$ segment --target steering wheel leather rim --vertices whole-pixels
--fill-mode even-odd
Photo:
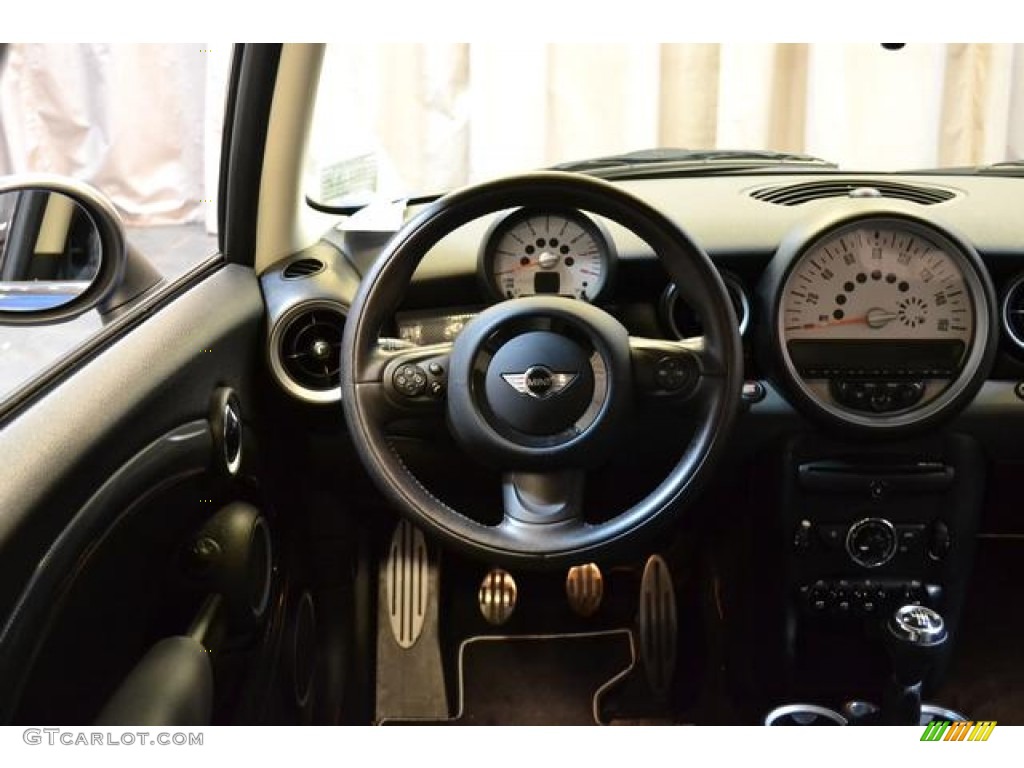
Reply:
[[[449,543],[492,562],[522,565],[559,565],[589,560],[638,533],[650,530],[672,518],[705,485],[721,455],[739,408],[742,383],[742,350],[735,315],[724,284],[707,254],[679,227],[651,206],[616,186],[594,178],[569,173],[547,172],[505,178],[456,191],[434,202],[400,229],[363,279],[350,309],[343,337],[341,365],[341,397],[352,441],[374,482],[399,511]],[[719,369],[701,377],[699,397],[704,409],[683,454],[665,479],[638,503],[600,524],[556,522],[526,525],[507,519],[499,526],[487,526],[453,509],[427,489],[406,465],[387,437],[384,425],[375,418],[384,392],[373,362],[380,330],[396,310],[421,258],[448,233],[481,216],[527,205],[533,208],[570,206],[613,221],[635,233],[655,251],[682,294],[701,317],[705,328],[705,359]]]

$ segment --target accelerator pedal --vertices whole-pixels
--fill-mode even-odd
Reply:
[[[652,555],[647,561],[642,575],[637,623],[641,660],[649,686],[658,697],[666,699],[670,692],[676,665],[678,628],[677,606],[671,574],[665,561],[660,555]]]
[[[404,519],[396,527],[381,565],[378,592],[377,671],[376,721],[380,722],[389,719],[444,719],[449,715],[438,629],[438,599],[440,583],[437,553],[432,553],[421,531]]]

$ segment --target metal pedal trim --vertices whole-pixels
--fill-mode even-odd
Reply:
[[[570,568],[567,574],[565,588],[570,608],[573,612],[582,617],[587,618],[595,614],[599,609],[602,603],[604,594],[604,579],[600,568],[594,563],[588,563]]]
[[[399,523],[392,536],[385,568],[387,610],[392,634],[397,644],[405,650],[414,646],[422,633],[429,604],[429,561],[426,541],[421,531],[404,520]]]
[[[481,613],[486,621],[495,626],[499,626],[507,622],[511,617],[516,607],[518,592],[515,580],[508,572],[498,568],[494,568],[487,573],[481,583],[478,593],[478,602]]]
[[[670,691],[676,665],[678,628],[677,606],[671,574],[665,561],[660,555],[653,555],[648,559],[643,572],[637,621],[641,659],[648,683],[655,694],[665,697]]]

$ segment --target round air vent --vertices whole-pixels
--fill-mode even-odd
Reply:
[[[270,341],[270,356],[272,371],[284,388],[299,399],[316,403],[337,402],[340,398],[340,351],[345,315],[345,309],[333,301],[306,302],[293,309],[274,325]]]
[[[1024,272],[1012,280],[1005,292],[1002,304],[1002,319],[1003,327],[1010,340],[1016,347],[1018,351],[1024,352]]]
[[[301,258],[292,262],[286,266],[283,272],[283,278],[291,280],[309,277],[322,271],[325,267],[324,263],[318,259],[312,258]]]
[[[699,318],[694,310],[680,297],[675,284],[669,283],[662,297],[661,308],[663,319],[677,338],[684,339],[700,336],[703,332]],[[744,289],[737,279],[730,275],[723,275],[723,280],[737,316],[739,332],[744,335],[749,325],[750,305]]]

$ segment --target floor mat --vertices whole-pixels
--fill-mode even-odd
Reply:
[[[625,629],[599,632],[556,635],[481,636],[464,641],[459,650],[459,673],[458,710],[455,717],[442,723],[433,720],[429,724],[474,725],[595,725],[603,696],[632,670],[637,660],[632,631]],[[392,720],[386,724],[400,724]]]
[[[456,720],[459,724],[492,725],[592,725],[597,723],[595,700],[635,665],[635,655],[631,631],[615,630],[609,632],[555,636],[479,637],[466,641],[460,649],[461,681],[461,710]]]

